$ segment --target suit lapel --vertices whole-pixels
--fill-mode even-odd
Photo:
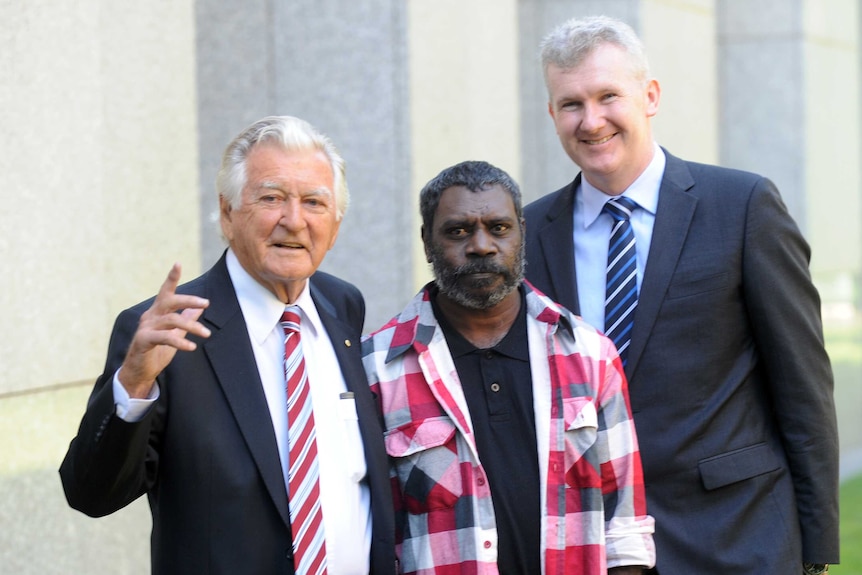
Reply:
[[[347,388],[353,393],[367,469],[367,483],[370,490],[374,532],[371,550],[371,572],[392,570],[388,567],[394,562],[391,540],[395,530],[390,488],[388,458],[384,449],[382,419],[369,386],[362,361],[360,341],[364,311],[351,313],[344,305],[336,306],[333,301],[344,301],[344,295],[332,289],[320,287],[313,276],[311,280],[311,294],[322,322],[329,336]],[[352,326],[342,318],[353,318],[360,325]]]
[[[204,315],[212,330],[212,334],[204,344],[204,349],[265,485],[285,524],[290,527],[290,522],[286,490],[275,437],[267,404],[247,330],[223,257],[213,269],[209,289],[210,306]]]
[[[696,207],[697,198],[687,192],[695,183],[685,162],[666,152],[666,165],[662,180],[649,254],[639,296],[626,370],[627,378],[631,381],[635,375],[639,361],[653,328],[685,242]]]
[[[576,314],[580,314],[578,300],[573,238],[572,234],[573,226],[574,193],[580,183],[581,174],[567,188],[563,188],[547,214],[548,224],[543,227],[538,234],[547,274],[557,296],[557,302]]]
[[[312,279],[311,292],[320,317],[329,337],[336,355],[346,386],[354,394],[363,442],[365,445],[368,437],[375,437],[370,433],[377,433],[382,435],[382,428],[377,427],[369,428],[370,424],[377,423],[368,421],[369,414],[374,414],[376,410],[362,363],[360,347],[360,334],[357,329],[352,328],[339,318],[335,307],[327,296],[317,287]]]
[[[359,333],[352,329],[337,317],[336,309],[328,297],[317,288],[312,279],[311,294],[317,308],[318,313],[330,339],[341,369],[344,378],[348,388],[355,393],[353,382],[359,377],[360,381],[365,382],[365,375],[361,362]]]

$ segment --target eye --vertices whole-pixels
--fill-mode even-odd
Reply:
[[[275,205],[281,202],[281,198],[275,194],[267,194],[260,197],[258,201],[262,204],[267,205]]]
[[[330,203],[325,196],[317,195],[311,195],[303,198],[302,202],[305,208],[315,213],[323,213],[329,209]]]
[[[467,236],[468,232],[466,228],[462,227],[453,227],[446,230],[446,235],[451,238],[455,239],[459,239]]]
[[[504,223],[498,223],[492,227],[493,233],[500,235],[504,234],[511,230],[511,225]]]

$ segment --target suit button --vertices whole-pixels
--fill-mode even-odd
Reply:
[[[286,553],[286,559],[292,562],[294,559],[294,555],[292,549],[288,549]]]

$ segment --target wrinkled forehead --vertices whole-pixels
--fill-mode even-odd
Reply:
[[[274,144],[259,144],[249,152],[246,164],[247,184],[255,189],[265,186],[276,189],[292,186],[302,186],[310,189],[323,188],[333,193],[334,185],[334,173],[326,155],[318,150],[290,150]]]
[[[439,222],[448,221],[455,221],[494,220],[507,219],[516,220],[517,216],[513,199],[510,193],[498,183],[473,190],[463,185],[447,187],[442,193],[435,214],[435,227]]]

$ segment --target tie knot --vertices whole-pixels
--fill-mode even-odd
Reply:
[[[637,207],[637,203],[625,196],[619,196],[606,202],[603,207],[603,211],[607,213],[617,221],[628,220],[630,217],[632,212]]]
[[[280,322],[285,332],[285,333],[292,332],[300,332],[300,317],[297,306],[288,306],[282,314]]]

